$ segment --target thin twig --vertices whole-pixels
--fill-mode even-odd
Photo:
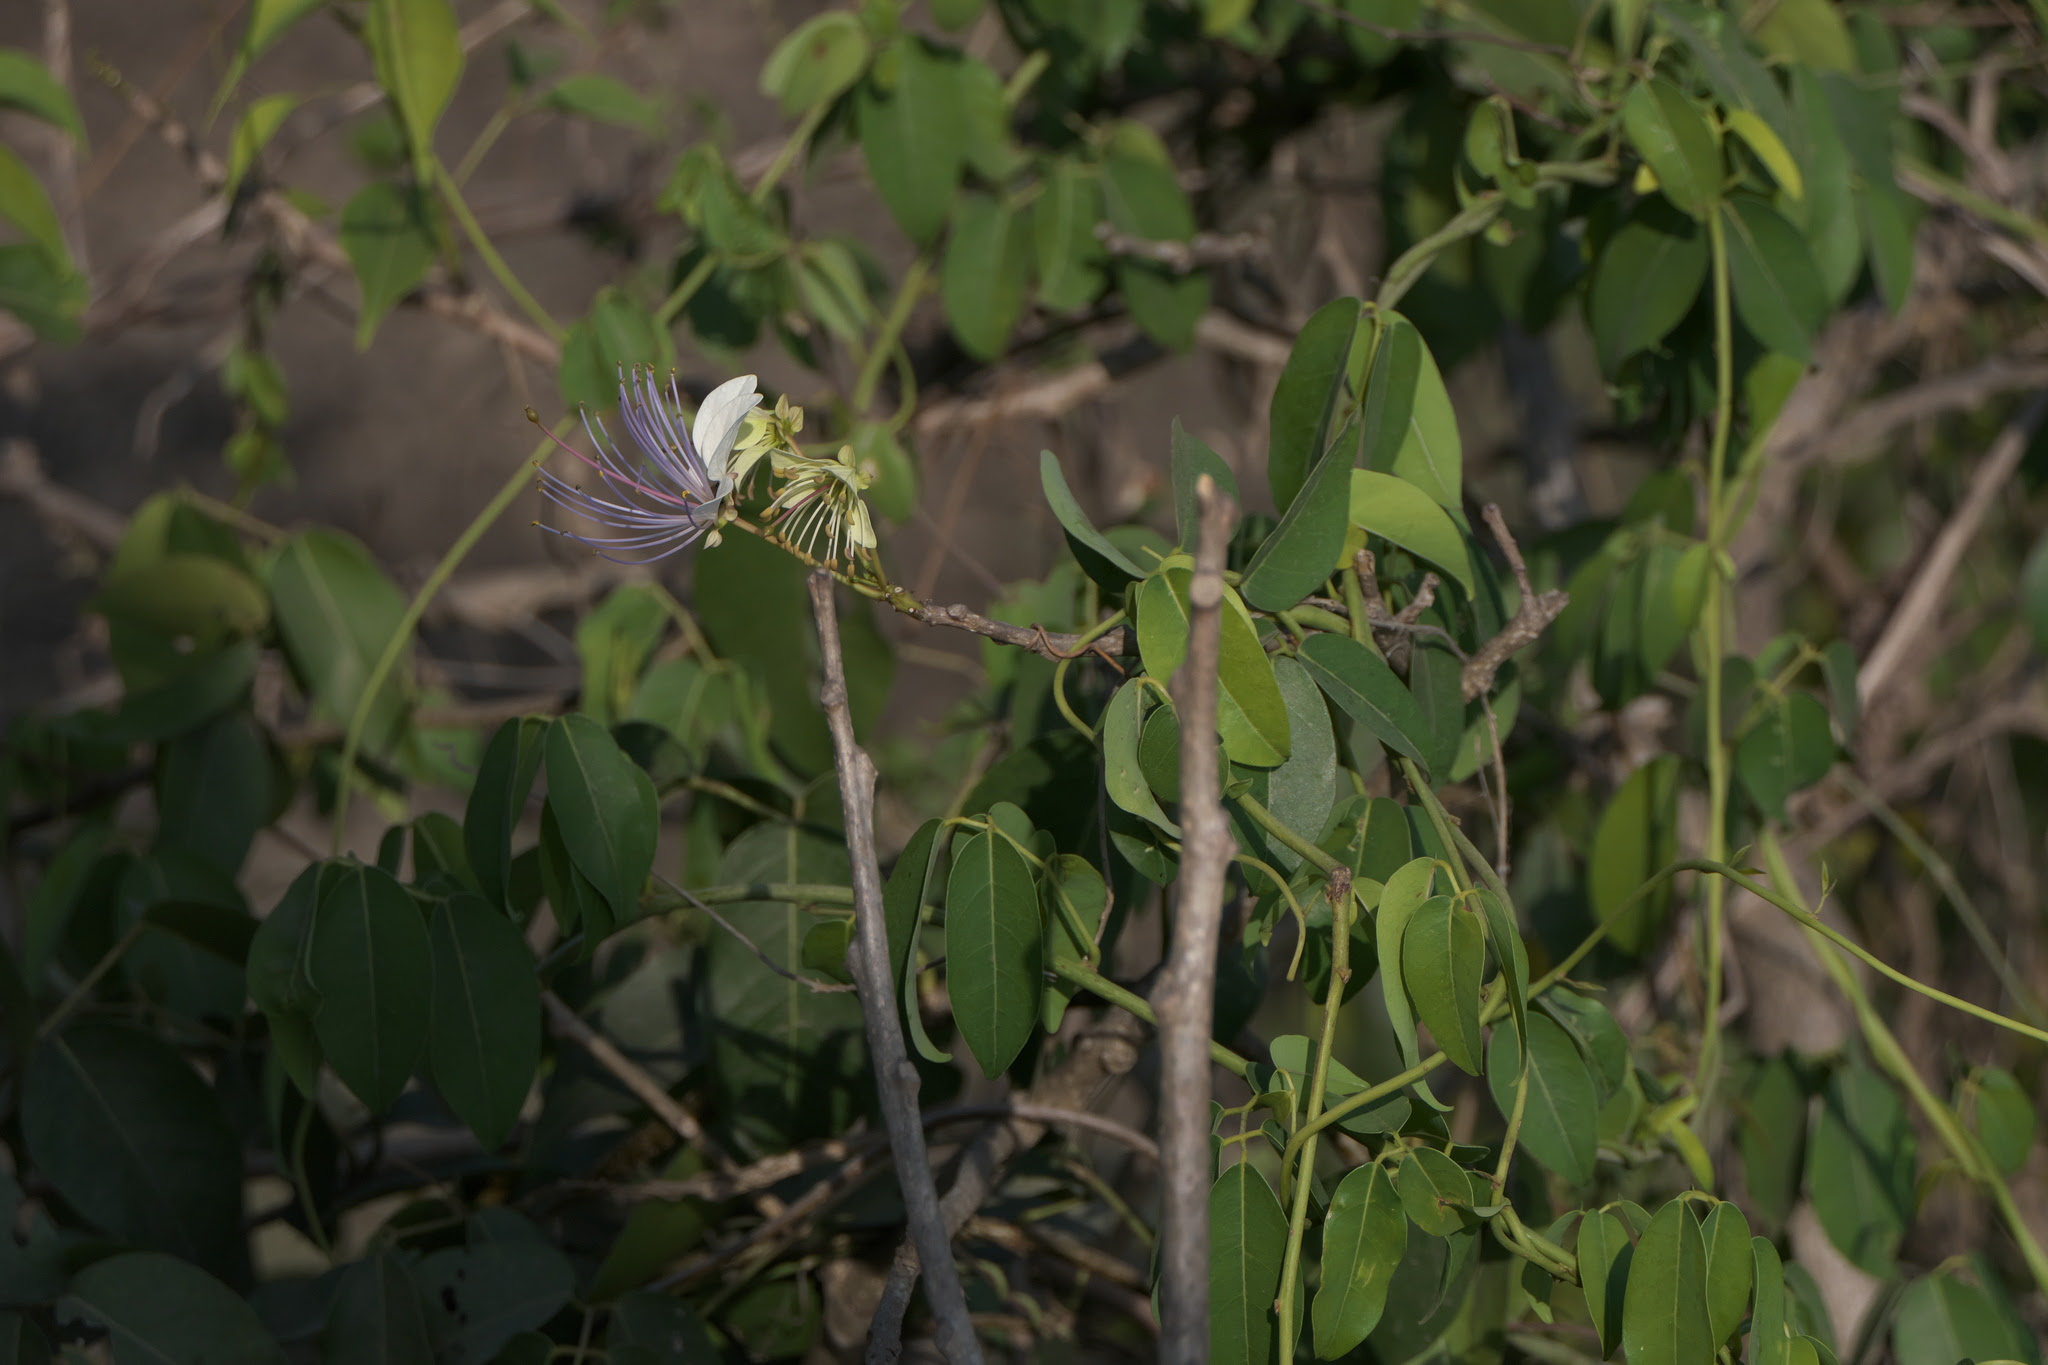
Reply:
[[[1919,645],[1946,601],[1950,584],[1984,519],[2021,464],[2034,430],[2048,414],[2048,394],[2039,394],[2003,428],[1971,480],[1964,499],[1937,536],[1905,596],[1900,601],[1857,677],[1858,690],[1866,708]]]
[[[1497,634],[1477,650],[1462,671],[1462,695],[1467,702],[1489,690],[1500,667],[1516,653],[1535,641],[1568,605],[1570,596],[1560,588],[1538,594],[1533,589],[1524,560],[1496,504],[1488,503],[1482,513],[1502,549],[1517,582],[1521,598],[1516,616]]]
[[[1215,970],[1226,878],[1235,847],[1221,803],[1217,756],[1218,675],[1225,554],[1237,513],[1233,503],[1206,474],[1196,481],[1199,527],[1190,596],[1190,624],[1186,659],[1171,682],[1182,729],[1180,766],[1184,836],[1177,913],[1169,958],[1151,1000],[1159,1020],[1162,1181],[1162,1220],[1159,1263],[1162,1330],[1160,1359],[1180,1365],[1204,1365],[1209,1356],[1209,1275],[1210,1067],[1208,1046],[1214,1006]]]
[[[688,889],[657,875],[656,880],[671,892],[680,896],[723,928],[749,950],[774,973],[817,994],[852,992],[857,988],[851,984],[820,981],[794,973],[775,961],[742,931]]]
[[[1118,231],[1108,221],[1097,225],[1095,235],[1109,255],[1141,260],[1158,265],[1175,274],[1184,275],[1205,267],[1265,256],[1271,247],[1267,240],[1253,233],[1224,234],[1200,231],[1185,241],[1152,239]]]
[[[854,739],[832,577],[815,571],[808,582],[825,671],[820,701],[831,731],[854,891],[856,944],[847,958],[856,975],[873,1069],[912,1238],[917,1249],[942,1351],[956,1365],[979,1365],[982,1359],[941,1213],[918,1110],[920,1079],[905,1050],[894,988],[873,823],[875,767]]]

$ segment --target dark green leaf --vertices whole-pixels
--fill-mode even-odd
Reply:
[[[1324,699],[1305,669],[1294,658],[1275,657],[1271,668],[1286,707],[1291,748],[1288,759],[1268,774],[1266,808],[1285,826],[1310,839],[1321,833],[1336,801],[1338,786],[1336,741]],[[1299,855],[1283,848],[1274,850],[1289,871],[1299,864]]]
[[[1887,1277],[1896,1272],[1895,1254],[1915,1208],[1916,1143],[1899,1095],[1884,1078],[1860,1064],[1841,1067],[1831,1078],[1807,1149],[1806,1190],[1831,1241],[1847,1258],[1871,1274]]]
[[[1716,1355],[1708,1309],[1706,1248],[1699,1226],[1686,1202],[1674,1199],[1666,1203],[1643,1234],[1629,1266],[1623,1323],[1623,1337],[1629,1365],[1703,1365]]]
[[[544,745],[550,804],[556,815],[568,855],[576,867],[608,901],[618,926],[637,918],[641,892],[652,869],[658,832],[658,801],[648,774],[629,759],[605,730],[586,716],[572,715],[559,718],[550,727]]]
[[[1240,586],[1247,600],[1263,610],[1276,611],[1292,608],[1304,597],[1317,591],[1329,578],[1343,556],[1349,500],[1348,487],[1358,449],[1356,424],[1347,426],[1318,461],[1277,527],[1268,535],[1245,570]]]
[[[407,1083],[425,1050],[431,1013],[432,961],[430,939],[419,908],[400,884],[378,868],[355,867],[334,878],[323,888],[308,949],[307,975],[319,999],[313,1021],[322,1050],[340,1078],[373,1113],[387,1109]]]
[[[1753,1283],[1753,1258],[1749,1226],[1741,1210],[1730,1202],[1717,1203],[1702,1224],[1702,1235],[1706,1248],[1707,1299],[1711,1338],[1717,1345],[1728,1341],[1745,1316]]]
[[[428,1057],[435,1085],[456,1115],[469,1125],[487,1151],[498,1149],[516,1121],[534,1077],[540,1054],[540,988],[531,954],[522,935],[502,911],[469,894],[458,894],[435,910],[431,930],[433,961],[432,1005]]]
[[[1791,1341],[1788,1325],[1785,1277],[1781,1260],[1774,1243],[1757,1235],[1751,1239],[1754,1296],[1749,1329],[1749,1365],[1790,1365]]]
[[[2017,1174],[2026,1164],[2036,1136],[2036,1115],[2032,1101],[2010,1073],[2000,1069],[1986,1067],[1972,1077],[1970,1113],[1973,1128],[1995,1166],[2005,1175]]]
[[[1811,359],[1811,340],[1831,308],[1811,253],[1797,229],[1765,201],[1752,195],[1737,195],[1723,209],[1730,276],[1736,310],[1747,327],[1769,348],[1803,362]]]
[[[151,1251],[120,1254],[94,1263],[79,1273],[55,1309],[60,1322],[89,1323],[106,1331],[112,1337],[114,1365],[284,1365],[286,1357],[247,1303],[209,1273],[171,1256]]]
[[[1595,916],[1603,922],[1613,915],[1646,881],[1677,858],[1676,797],[1679,759],[1668,754],[1634,771],[1622,785],[1603,812],[1594,837],[1588,876],[1590,898]],[[1640,954],[1652,943],[1668,912],[1672,894],[1668,881],[1642,898],[1612,924],[1607,939],[1624,952]]]
[[[1071,549],[1091,578],[1113,593],[1119,593],[1132,580],[1145,578],[1146,574],[1093,525],[1069,489],[1057,457],[1048,450],[1040,452],[1041,486],[1048,505],[1063,529]]]
[[[1797,1194],[1802,1167],[1808,1099],[1792,1063],[1782,1056],[1760,1065],[1742,1098],[1732,1107],[1739,1123],[1736,1136],[1744,1165],[1745,1182],[1754,1209],[1771,1222],[1781,1224],[1791,1213]]]
[[[581,711],[603,726],[614,726],[629,708],[648,659],[654,654],[671,623],[667,595],[649,585],[629,583],[616,588],[576,626],[575,641],[582,670]]]
[[[1697,218],[1705,216],[1720,194],[1722,161],[1716,135],[1695,104],[1679,88],[1661,77],[1632,86],[1622,106],[1622,123],[1628,139],[1656,175],[1661,189],[1675,205]]]
[[[1440,639],[1425,636],[1414,639],[1410,649],[1408,687],[1426,727],[1423,767],[1439,781],[1448,780],[1464,734],[1466,708],[1462,692],[1462,663]]]
[[[1322,306],[1300,329],[1274,391],[1270,407],[1267,476],[1275,507],[1289,510],[1314,470],[1321,462],[1336,430],[1342,425],[1341,408],[1349,359],[1359,328],[1361,305],[1357,299],[1340,298]]]
[[[33,1320],[20,1312],[0,1312],[0,1365],[48,1365],[53,1355],[50,1343]]]
[[[1039,299],[1046,308],[1062,311],[1083,307],[1100,294],[1104,284],[1105,249],[1094,231],[1104,215],[1101,190],[1095,172],[1073,159],[1063,158],[1051,162],[1043,177],[1043,192],[1033,205],[1032,220]]]
[[[1898,1302],[1892,1324],[1892,1351],[1899,1365],[1955,1365],[1961,1361],[2021,1360],[2038,1359],[2038,1348],[2010,1325],[1985,1290],[1949,1275],[1929,1275],[1909,1285]]]
[[[275,908],[259,922],[246,956],[247,996],[269,1017],[274,1051],[303,1095],[312,1095],[322,1057],[312,1023],[319,999],[306,972],[306,956],[319,901],[327,881],[344,873],[346,866],[332,861],[312,864],[292,882]]]
[[[1687,315],[1705,280],[1710,260],[1706,235],[1692,218],[1674,210],[1669,202],[1658,195],[1642,199],[1626,223],[1607,242],[1595,267],[1586,310],[1602,371],[1612,376],[1630,356],[1657,345]]]
[[[1407,1249],[1407,1220],[1391,1180],[1377,1162],[1350,1170],[1334,1191],[1323,1230],[1322,1280],[1311,1307],[1316,1357],[1332,1361],[1352,1350],[1376,1327],[1383,1313],[1391,1280]]]
[[[1454,517],[1461,517],[1462,448],[1455,416],[1436,361],[1414,325],[1396,313],[1388,315],[1373,360],[1361,414],[1364,446],[1361,459],[1366,468],[1394,475],[1422,490]]]
[[[359,542],[339,532],[315,528],[284,542],[270,568],[269,585],[284,646],[295,670],[329,719],[348,725],[363,694],[371,672],[405,613],[405,600]],[[362,742],[374,752],[390,744],[403,720],[409,669],[410,643],[372,702]]]
[[[177,845],[203,856],[230,875],[239,873],[256,833],[271,821],[271,755],[255,722],[246,713],[234,712],[171,742],[162,751],[157,781],[160,845]]]
[[[1274,1356],[1278,1322],[1274,1307],[1280,1284],[1287,1231],[1286,1217],[1264,1176],[1246,1161],[1229,1165],[1218,1178],[1209,1196],[1210,1240],[1210,1359],[1217,1365],[1268,1365]]]
[[[1589,1212],[1580,1224],[1576,1250],[1576,1263],[1586,1302],[1601,1343],[1602,1358],[1612,1354],[1623,1340],[1625,1296],[1635,1249],[1629,1238],[1627,1226],[1615,1214],[1603,1211]]]
[[[1823,778],[1837,757],[1826,709],[1816,697],[1804,692],[1790,692],[1776,701],[1740,742],[1736,756],[1736,769],[1753,800],[1770,816],[1782,820],[1787,797]]]
[[[560,1252],[542,1240],[487,1241],[479,1245],[473,1232],[469,1248],[440,1250],[424,1258],[412,1272],[438,1360],[450,1365],[488,1365],[515,1334],[539,1328],[568,1302],[574,1287],[573,1271]]]
[[[1846,741],[1853,742],[1860,719],[1860,695],[1857,682],[1858,666],[1853,647],[1845,640],[1837,640],[1830,643],[1822,653],[1821,666],[1834,719]]]
[[[1381,976],[1386,1012],[1405,1069],[1419,1062],[1415,1029],[1415,1018],[1409,995],[1402,983],[1403,941],[1411,921],[1422,906],[1430,902],[1435,868],[1433,859],[1421,856],[1404,864],[1386,879],[1374,918],[1378,961],[1388,968]]]
[[[101,1230],[129,1244],[174,1254],[233,1280],[246,1276],[247,1262],[241,1226],[242,1166],[238,1142],[213,1095],[185,1061],[163,1041],[116,1023],[87,1019],[39,1042],[21,1084],[21,1128],[28,1158],[71,1208]]]
[[[1476,915],[1457,906],[1448,896],[1438,896],[1417,907],[1402,936],[1400,962],[1401,978],[1418,1014],[1450,1061],[1469,1073],[1480,1074],[1483,1042],[1479,1022],[1479,989],[1484,963],[1484,937]]]
[[[1434,1148],[1420,1147],[1412,1149],[1397,1168],[1393,1180],[1406,1214],[1419,1230],[1433,1237],[1447,1237],[1464,1229],[1474,1220],[1471,1211],[1472,1184],[1467,1172],[1448,1156]]]
[[[463,826],[464,845],[470,870],[487,901],[505,907],[510,872],[512,833],[523,817],[534,778],[539,769],[549,721],[535,715],[504,721],[486,748],[468,799]]]
[[[941,278],[941,295],[950,327],[965,350],[983,360],[996,360],[1003,352],[1022,308],[1032,249],[1030,220],[994,197],[977,191],[962,195],[956,207]]]
[[[965,154],[964,129],[954,67],[932,52],[920,38],[904,35],[883,51],[858,93],[857,120],[862,147],[877,191],[907,235],[922,245],[935,237],[949,215]]]
[[[1593,1179],[1597,1149],[1596,1119],[1598,1103],[1593,1075],[1571,1036],[1548,1016],[1538,1013],[1528,1020],[1530,1051],[1527,1100],[1524,1106],[1520,1142],[1534,1158],[1576,1187],[1587,1184]],[[1486,1075],[1493,1098],[1504,1116],[1512,1114],[1522,1059],[1513,1030],[1494,1028],[1487,1053]]]
[[[359,351],[367,348],[382,318],[421,283],[439,255],[427,201],[415,189],[380,180],[356,193],[342,211],[339,239],[355,270],[360,290],[356,341]]]
[[[900,989],[908,964],[913,937],[922,917],[923,907],[935,902],[943,887],[939,874],[949,843],[940,820],[932,819],[921,825],[901,852],[883,888],[885,922],[890,955],[892,979]]]
[[[420,1299],[398,1255],[380,1250],[343,1269],[321,1337],[322,1359],[330,1365],[432,1365],[432,1347]]]
[[[948,884],[946,928],[947,988],[960,1033],[987,1076],[1000,1076],[1023,1048],[1038,1020],[1044,958],[1033,869],[1006,836],[987,832],[973,835],[957,848]]]
[[[1388,747],[1421,763],[1430,729],[1411,696],[1381,657],[1367,646],[1343,636],[1331,634],[1313,634],[1301,648],[1300,659],[1325,695]]]

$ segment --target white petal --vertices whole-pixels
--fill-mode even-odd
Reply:
[[[692,428],[692,440],[709,475],[715,481],[725,477],[728,458],[747,413],[760,403],[760,395],[756,389],[756,375],[744,375],[730,380],[713,390],[699,407]]]

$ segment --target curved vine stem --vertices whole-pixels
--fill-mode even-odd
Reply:
[[[377,698],[404,651],[427,608],[469,552],[523,490],[530,476],[531,461],[541,458],[550,446],[545,439],[518,468],[451,546],[411,601],[369,674],[346,729],[337,781],[331,851],[338,857],[344,850],[349,790],[364,731]]]
[[[1730,782],[1730,753],[1723,727],[1723,661],[1730,622],[1724,618],[1725,594],[1718,567],[1723,538],[1729,533],[1725,493],[1725,467],[1733,417],[1733,355],[1732,310],[1726,233],[1719,204],[1710,207],[1708,220],[1714,315],[1716,406],[1707,466],[1708,550],[1708,591],[1700,627],[1704,655],[1706,722],[1706,761],[1708,780],[1707,857],[1717,862],[1726,857],[1726,811]],[[1694,1088],[1704,1107],[1718,1082],[1721,1054],[1720,1024],[1725,930],[1725,885],[1718,877],[1707,884],[1704,965],[1706,994],[1701,1044]]]

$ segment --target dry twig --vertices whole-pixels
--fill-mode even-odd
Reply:
[[[1539,594],[1534,591],[1521,552],[1508,529],[1497,505],[1488,503],[1482,513],[1500,545],[1520,588],[1521,600],[1515,617],[1495,636],[1481,645],[1464,667],[1462,674],[1462,695],[1468,702],[1489,690],[1500,667],[1517,652],[1534,642],[1568,605],[1568,594],[1558,588]]]

